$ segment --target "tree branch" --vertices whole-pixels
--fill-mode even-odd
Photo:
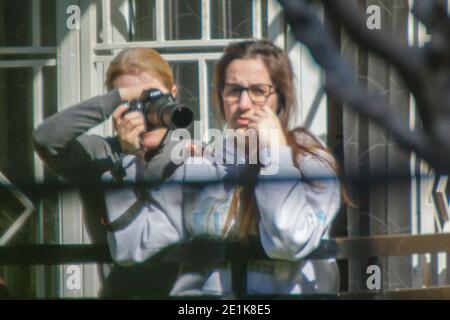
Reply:
[[[327,78],[326,89],[329,94],[346,103],[350,107],[356,111],[367,116],[381,126],[387,129],[400,143],[402,147],[416,152],[418,156],[429,162],[432,166],[441,171],[448,171],[450,157],[438,158],[434,156],[432,146],[427,136],[420,132],[410,130],[392,110],[387,102],[379,97],[367,94],[366,90],[356,83],[352,69],[348,63],[342,59],[339,50],[325,29],[307,0],[280,0],[281,5],[283,6],[286,18],[290,25],[296,39],[307,46],[317,64],[325,70]],[[396,59],[404,68],[408,74],[415,74],[412,66],[399,60],[404,60],[404,56],[400,59],[399,52],[412,54],[413,52],[416,58],[412,58],[415,62],[423,60],[417,50],[399,49],[397,44],[394,50],[388,49],[384,57]],[[377,35],[374,44],[367,46],[383,52],[386,45],[382,43],[383,39]],[[337,2],[333,0],[326,0],[332,2]]]

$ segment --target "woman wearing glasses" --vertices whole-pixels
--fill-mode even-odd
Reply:
[[[331,224],[341,204],[340,185],[336,178],[336,164],[332,156],[314,136],[303,129],[288,130],[288,122],[293,120],[296,103],[292,68],[286,53],[268,41],[246,41],[231,44],[227,47],[215,70],[215,86],[218,114],[235,135],[225,137],[223,147],[215,150],[214,159],[227,158],[231,153],[234,162],[204,162],[200,164],[185,164],[179,167],[170,179],[183,182],[217,180],[222,183],[211,183],[198,187],[180,188],[173,184],[159,189],[149,191],[152,201],[130,226],[119,233],[115,233],[111,239],[114,244],[113,254],[118,262],[129,263],[142,261],[162,249],[150,243],[152,232],[165,233],[157,227],[152,217],[153,213],[159,210],[183,216],[183,225],[174,225],[180,242],[196,235],[238,240],[244,242],[253,237],[258,238],[267,255],[274,260],[252,261],[247,265],[247,294],[336,293],[339,287],[339,274],[335,260],[300,260],[315,250],[323,239],[327,238]],[[182,266],[180,276],[172,290],[173,295],[196,294],[226,294],[231,292],[230,269],[228,265],[217,265],[199,266],[194,263]],[[234,143],[239,134],[257,137],[257,143]],[[256,163],[249,162],[250,155],[256,153],[257,157]],[[278,169],[268,174],[268,168],[274,166]],[[328,179],[314,180],[321,177]]]

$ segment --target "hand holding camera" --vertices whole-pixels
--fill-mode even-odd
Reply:
[[[169,93],[164,93],[155,87],[141,91],[139,98],[130,100],[127,107],[124,105],[117,108],[113,114],[114,126],[118,134],[119,140],[123,151],[127,153],[136,153],[142,150],[151,149],[159,145],[167,129],[188,128],[191,124],[193,120],[193,114],[191,110],[175,101],[174,97]],[[136,91],[142,88],[126,88],[120,92],[122,99],[127,96],[136,96]],[[144,138],[146,142],[145,147],[143,142]]]
[[[149,88],[151,89],[144,90],[138,99],[134,99],[129,102],[127,113],[137,111],[144,115],[146,122],[146,128],[149,129],[159,127],[164,127],[168,129],[188,128],[191,124],[193,119],[193,114],[191,110],[183,105],[175,101],[175,98],[169,93],[164,93],[155,88]]]
[[[128,109],[127,105],[121,105],[114,111],[112,115],[114,124],[114,128],[117,133],[118,138],[121,148],[124,153],[130,154],[134,154],[138,152],[142,149],[141,140],[142,135],[145,131],[145,120],[142,114],[133,112],[125,115]]]

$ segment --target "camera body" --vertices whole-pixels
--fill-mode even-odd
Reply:
[[[124,114],[137,111],[142,113],[146,120],[146,125],[147,129],[154,127],[165,127],[169,129],[188,128],[192,124],[193,118],[193,112],[185,106],[176,102],[174,97],[169,93],[164,94],[159,89],[151,88],[142,92],[139,98],[129,101],[128,109]]]

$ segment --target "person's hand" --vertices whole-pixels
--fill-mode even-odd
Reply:
[[[114,128],[117,133],[120,144],[123,152],[129,154],[135,154],[139,152],[142,148],[141,143],[141,136],[145,130],[145,120],[143,115],[139,112],[130,112],[124,116],[124,114],[128,109],[125,105],[121,105],[115,109],[112,115],[114,126]]]
[[[246,116],[250,121],[247,127],[255,130],[259,140],[259,145],[261,149],[261,147],[279,145],[287,145],[286,139],[283,133],[283,129],[280,122],[278,118],[271,108],[266,105],[260,108],[254,109],[252,113]]]

